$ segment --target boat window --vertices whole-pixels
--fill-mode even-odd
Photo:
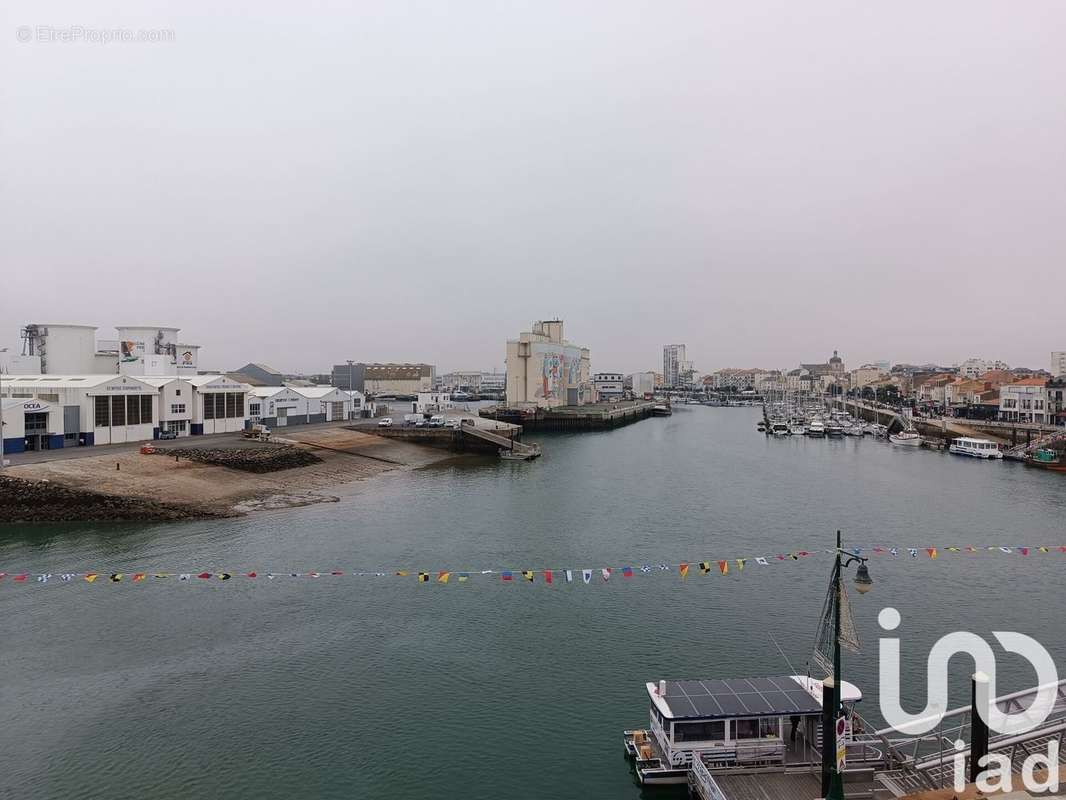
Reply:
[[[673,738],[675,742],[708,741],[721,741],[725,739],[725,721],[718,721],[674,723]]]
[[[780,728],[780,719],[776,717],[766,717],[751,719],[742,719],[734,721],[734,733],[733,738],[737,740],[778,737]]]

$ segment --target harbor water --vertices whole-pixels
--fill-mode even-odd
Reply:
[[[0,796],[29,797],[627,798],[663,796],[636,786],[622,750],[622,729],[647,726],[646,682],[662,678],[739,677],[807,671],[831,564],[827,553],[839,528],[847,545],[898,547],[901,554],[872,557],[873,592],[851,600],[864,652],[845,657],[844,676],[866,692],[859,712],[877,721],[877,611],[888,605],[900,610],[905,697],[912,712],[925,704],[925,658],[934,639],[953,630],[1015,630],[1034,636],[1066,667],[1064,568],[1066,481],[1062,475],[861,439],[768,438],[756,432],[759,409],[678,407],[672,417],[649,419],[611,432],[537,436],[545,455],[532,464],[467,459],[413,472],[395,472],[346,488],[339,502],[233,519],[164,525],[0,525],[0,631]],[[593,583],[502,582],[497,575],[419,585],[415,571],[596,569]],[[59,582],[60,572],[258,572],[258,579]],[[1001,692],[1032,685],[1032,669],[1000,653]],[[692,570],[682,582],[676,563],[733,561],[729,576]],[[958,658],[953,690],[962,704],[970,665]],[[54,574],[47,584],[11,582],[19,571]],[[335,570],[344,577],[289,578],[286,573]],[[945,547],[979,547],[976,554],[946,552]],[[1051,547],[1021,556],[1019,545]],[[385,571],[384,577],[348,575],[353,571]],[[775,555],[811,551],[797,560]],[[616,568],[606,584],[597,572]]]

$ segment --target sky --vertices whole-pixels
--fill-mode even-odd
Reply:
[[[0,345],[16,349],[21,324],[92,323],[110,340],[117,324],[177,325],[183,341],[202,344],[200,367],[231,369],[255,360],[285,371],[317,372],[342,361],[420,361],[448,369],[503,369],[505,343],[538,319],[563,317],[569,340],[590,347],[593,371],[662,369],[662,344],[683,342],[701,372],[728,366],[788,367],[825,359],[837,348],[850,367],[868,361],[957,363],[973,355],[1047,369],[1050,350],[1066,350],[1062,299],[1066,261],[1065,2],[1053,1],[743,2],[557,2],[204,2],[7,0],[0,19]],[[157,41],[101,41],[116,28]]]

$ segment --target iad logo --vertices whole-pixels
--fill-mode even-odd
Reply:
[[[931,648],[927,663],[927,695],[925,708],[919,714],[910,714],[902,709],[900,690],[900,639],[893,637],[881,637],[879,650],[880,709],[886,722],[898,732],[919,736],[934,731],[944,718],[948,701],[948,668],[951,657],[958,654],[971,655],[981,680],[976,681],[976,708],[981,718],[991,731],[1006,735],[1019,735],[1033,730],[1047,720],[1055,705],[1058,673],[1050,654],[1041,644],[1031,637],[1015,632],[996,631],[992,634],[1005,651],[1017,654],[1028,660],[1035,670],[1039,688],[1030,707],[1016,713],[1004,713],[996,703],[996,657],[990,645],[982,638],[970,632],[956,631],[942,637]],[[1021,775],[1028,791],[1047,791],[1052,785],[1058,790],[1058,743],[1052,740],[1047,756],[1038,753],[1026,758]],[[1011,791],[1011,766],[1008,758],[994,753],[980,759],[979,768],[995,764],[996,770],[985,770],[977,779],[978,788],[983,791],[998,790]],[[895,631],[901,623],[901,614],[895,609],[887,606],[879,613],[878,622],[884,631]],[[955,786],[960,792],[965,786],[965,755],[956,755],[955,760]],[[1036,781],[1033,770],[1042,765],[1048,769],[1047,781]],[[956,742],[956,750],[964,749],[965,742]],[[993,778],[999,781],[989,786],[989,780]]]

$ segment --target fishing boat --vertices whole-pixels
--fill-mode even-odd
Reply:
[[[919,434],[915,431],[903,431],[894,434],[890,434],[888,438],[891,443],[896,445],[903,446],[917,447],[922,444],[922,440]]]
[[[1053,471],[1066,473],[1066,451],[1058,451],[1051,448],[1039,448],[1026,458],[1025,463],[1029,466]]]
[[[623,731],[625,754],[633,760],[637,777],[643,785],[686,783],[690,770],[706,767],[717,775],[765,769],[809,768],[821,763],[817,744],[822,711],[822,681],[801,675],[733,679],[661,680],[645,684],[650,703],[648,728]],[[842,680],[840,693],[847,721],[845,741],[850,739],[855,706],[863,697],[855,685]]]
[[[1003,454],[996,443],[985,439],[965,437],[958,437],[952,441],[949,447],[950,453],[986,459],[1003,459]]]

